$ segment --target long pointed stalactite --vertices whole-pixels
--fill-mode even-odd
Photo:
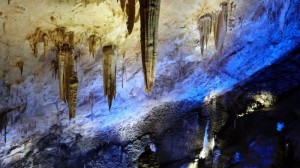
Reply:
[[[139,0],[140,4],[140,12],[141,34],[141,43],[142,59],[145,85],[147,93],[150,93],[152,88],[154,84],[156,71],[157,53],[157,43],[159,19],[160,7],[160,0]]]
[[[104,46],[103,49],[103,79],[104,91],[104,95],[107,96],[108,100],[109,109],[110,109],[112,104],[112,100],[115,98],[116,92],[116,69],[117,55],[115,51],[115,47],[113,46]]]
[[[71,47],[72,46],[69,46],[70,48],[67,52],[69,52],[68,57],[68,67],[66,68],[67,76],[67,89],[66,96],[68,104],[69,110],[69,117],[70,119],[75,117],[76,113],[77,97],[77,91],[79,86],[78,81],[77,74],[74,69],[74,61],[71,50],[70,51]]]
[[[127,28],[129,35],[131,34],[134,26],[135,20],[135,8],[136,0],[128,0],[128,3],[126,5],[126,13],[128,18],[127,21]]]
[[[65,64],[66,61],[65,60],[67,56],[66,57],[66,53],[62,52],[61,51],[58,55],[58,71],[59,87],[60,95],[60,99],[65,102],[66,101],[65,96],[65,68],[66,65]]]
[[[75,117],[76,112],[77,96],[77,91],[79,86],[78,82],[77,75],[74,69],[74,61],[71,47],[68,43],[64,43],[61,51],[58,55],[59,75],[59,80],[60,96],[61,100],[68,103],[69,113],[69,117],[70,119]]]

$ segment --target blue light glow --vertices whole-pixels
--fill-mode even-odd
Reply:
[[[285,126],[283,122],[277,122],[277,128],[276,128],[278,132],[281,132],[284,128]]]

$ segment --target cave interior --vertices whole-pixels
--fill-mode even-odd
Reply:
[[[0,4],[0,168],[160,168],[300,168],[300,0],[122,0],[2,0]]]

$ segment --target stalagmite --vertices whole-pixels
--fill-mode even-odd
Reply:
[[[48,55],[48,38],[47,34],[43,34],[44,49],[44,57],[45,61]]]
[[[127,22],[127,28],[129,35],[131,34],[134,26],[135,20],[135,2],[137,1],[133,0],[128,0],[128,3],[126,5],[126,13],[128,18],[126,19],[128,19]]]
[[[112,104],[112,100],[115,98],[116,92],[116,69],[117,55],[115,51],[115,46],[104,46],[103,49],[103,77],[104,91],[104,95],[108,97],[108,101],[109,109],[110,109]]]
[[[142,59],[145,85],[147,93],[150,93],[152,88],[154,84],[156,71],[157,53],[157,42],[158,30],[159,20],[160,4],[160,0],[139,0],[140,4],[140,12],[141,34],[141,43]]]
[[[207,47],[207,45],[210,33],[211,33],[212,25],[212,16],[210,14],[206,14],[206,15],[201,16],[198,21],[198,28],[200,35],[200,39],[201,53],[203,56],[204,47]]]
[[[214,36],[216,49],[219,51],[221,51],[223,47],[223,45],[225,38],[227,30],[227,26],[228,8],[227,3],[223,2],[221,5],[222,10],[217,14],[215,14],[214,19]]]

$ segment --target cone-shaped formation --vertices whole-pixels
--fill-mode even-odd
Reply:
[[[65,90],[65,82],[66,78],[65,74],[66,64],[65,64],[66,62],[67,54],[63,52],[60,52],[58,55],[58,69],[59,83],[60,99],[65,102],[66,101],[65,96],[66,91]]]
[[[76,72],[74,70],[74,60],[72,56],[73,55],[68,55],[68,70],[67,68],[68,73],[67,94],[67,99],[69,110],[69,117],[70,119],[75,117],[76,113],[77,98],[77,94],[78,86],[79,86]]]
[[[121,6],[122,11],[126,10],[125,9],[126,0],[120,0]]]
[[[204,47],[207,47],[207,45],[210,33],[211,33],[212,27],[212,16],[210,14],[206,14],[206,15],[200,17],[198,21],[198,28],[200,35],[200,39],[201,53],[203,56]]]
[[[134,24],[136,21],[135,15],[136,13],[136,7],[135,9],[136,0],[120,0],[120,3],[122,11],[124,12],[126,8],[127,22],[127,26],[128,34],[130,35],[132,32],[134,25]]]
[[[115,51],[115,47],[113,46],[107,46],[103,47],[103,79],[104,91],[104,95],[108,97],[108,101],[109,109],[110,109],[112,104],[112,100],[115,98],[116,92],[116,69],[117,55]]]
[[[140,4],[140,9],[141,37],[141,44],[142,58],[144,77],[145,81],[145,85],[147,93],[151,92],[151,90],[154,84],[156,71],[157,53],[157,44],[158,28],[159,22],[160,4],[160,0],[139,0]]]
[[[135,5],[136,3],[135,2],[137,1],[133,0],[128,0],[128,3],[126,5],[126,13],[128,18],[127,23],[127,28],[129,35],[131,34],[134,26],[135,18]]]
[[[221,5],[221,9],[222,9],[218,14],[214,14],[214,34],[215,46],[218,51],[221,51],[223,47],[223,44],[225,40],[225,38],[227,31],[227,25],[228,11],[228,7],[227,3],[222,3]]]
[[[60,96],[61,100],[68,103],[69,111],[69,115],[70,119],[75,117],[76,111],[77,96],[78,82],[77,75],[75,71],[74,70],[74,62],[70,45],[68,43],[64,43],[59,54],[58,55],[58,66],[59,71],[58,72],[59,76],[59,80]]]

